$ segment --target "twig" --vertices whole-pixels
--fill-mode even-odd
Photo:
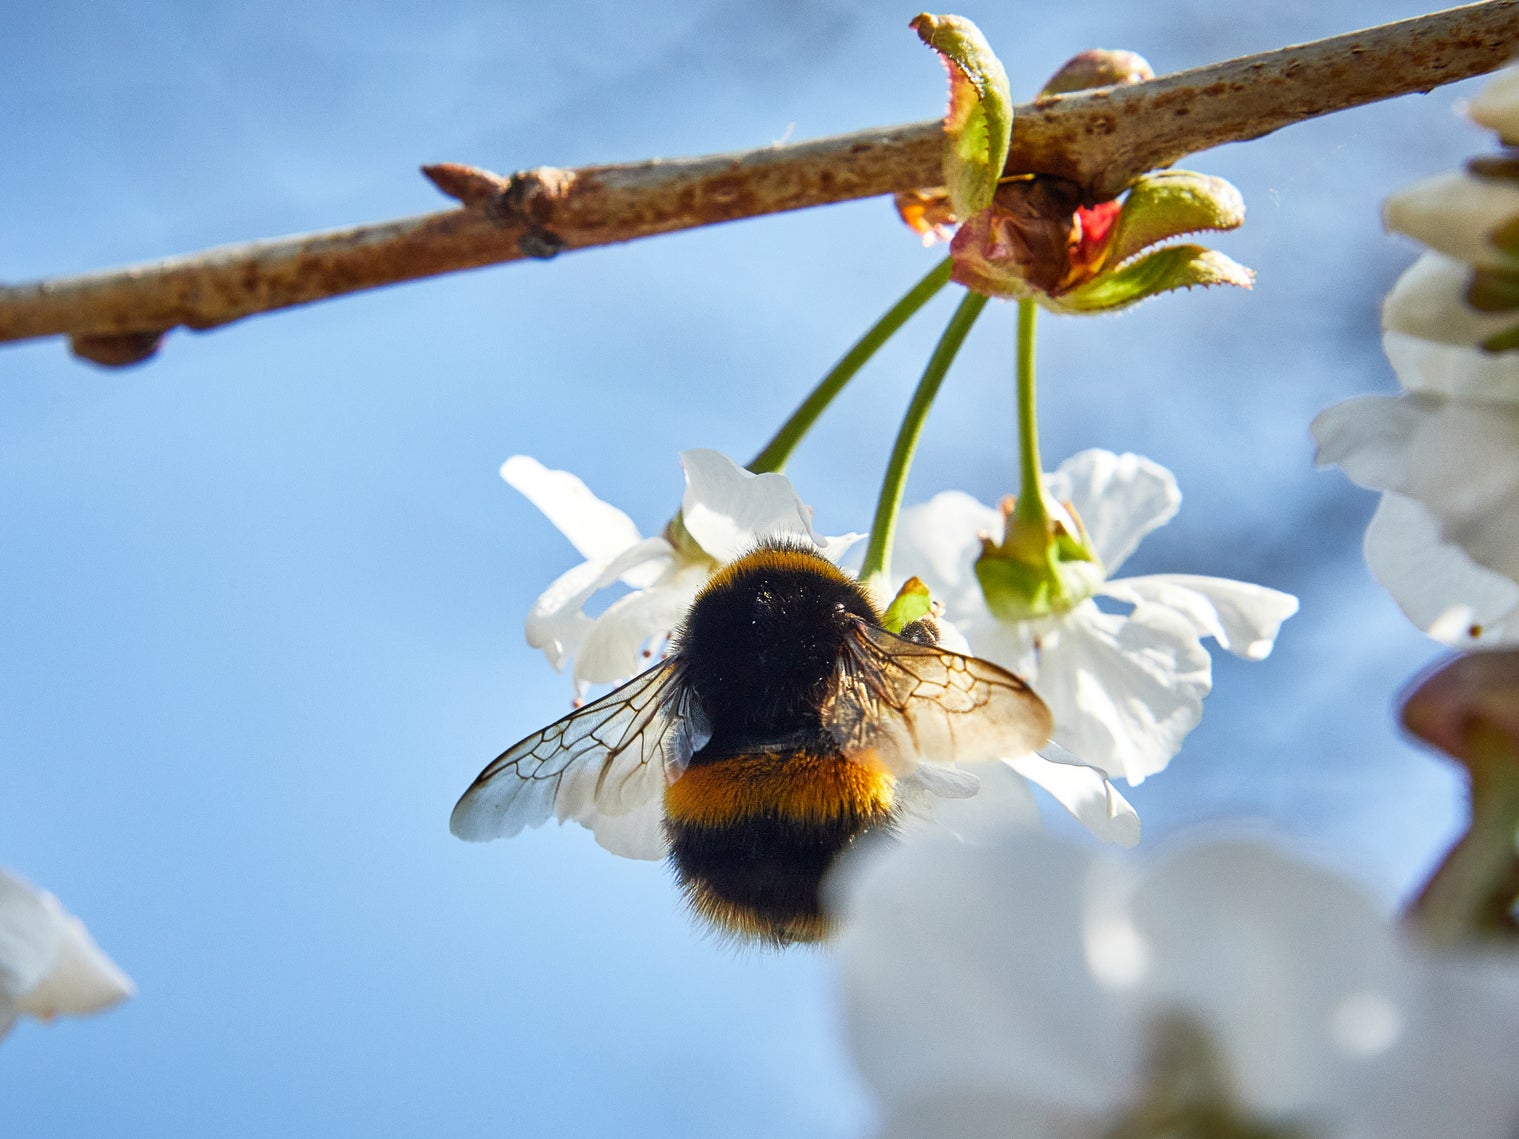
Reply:
[[[163,332],[179,325],[204,330],[262,312],[425,276],[618,242],[726,221],[935,185],[940,180],[940,124],[927,122],[723,155],[564,170],[545,166],[507,178],[451,163],[423,169],[439,188],[467,204],[449,211],[344,229],[246,243],[129,267],[0,288],[0,341],[68,334],[75,353],[103,364],[128,364],[153,354]],[[1294,122],[1481,74],[1504,64],[1519,43],[1519,0],[1490,1],[1116,88],[1049,98],[1017,108],[1008,171],[1058,174],[1084,186],[1093,201],[1113,197],[1137,174],[1222,143],[1256,138]]]

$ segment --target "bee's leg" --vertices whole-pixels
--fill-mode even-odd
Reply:
[[[931,616],[926,616],[905,625],[898,635],[904,639],[915,643],[927,646],[934,646],[938,644],[940,639],[940,633],[937,621]]]

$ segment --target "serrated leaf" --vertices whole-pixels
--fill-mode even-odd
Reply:
[[[1151,246],[1186,233],[1235,229],[1244,222],[1245,208],[1240,192],[1225,179],[1184,170],[1164,170],[1147,173],[1135,181],[1124,200],[1107,254],[1107,264],[1118,265]]]
[[[1059,310],[1085,313],[1115,310],[1167,291],[1198,286],[1227,285],[1249,288],[1253,285],[1253,272],[1224,255],[1197,245],[1177,245],[1159,249],[1113,271],[1105,273],[1093,281],[1056,298],[1049,306]]]
[[[921,13],[910,24],[923,41],[936,51],[944,61],[950,77],[949,107],[945,119],[944,179],[955,214],[962,219],[988,206],[1006,164],[1011,138],[1013,107],[1008,79],[1003,66],[977,27],[970,21],[958,16]]]

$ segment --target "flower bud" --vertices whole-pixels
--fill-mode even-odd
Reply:
[[[1041,91],[1041,97],[1063,94],[1102,87],[1131,84],[1154,78],[1154,72],[1146,59],[1133,51],[1109,49],[1092,49],[1073,56],[1054,74]]]
[[[1002,621],[1018,621],[1065,612],[1092,594],[1105,578],[1103,568],[1092,552],[1078,518],[1068,506],[1045,501],[1042,509],[1019,510],[1017,500],[1009,495],[1000,505],[1005,532],[1000,542],[983,533],[975,572],[990,611]]]

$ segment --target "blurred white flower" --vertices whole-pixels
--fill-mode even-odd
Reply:
[[[1426,252],[1400,277],[1382,305],[1382,323],[1385,330],[1446,344],[1474,347],[1515,326],[1515,312],[1480,312],[1468,303],[1467,294],[1472,281],[1472,267],[1464,262],[1435,252]]]
[[[1023,676],[1049,705],[1055,720],[1054,739],[1080,762],[1135,784],[1164,768],[1201,717],[1201,703],[1211,686],[1211,660],[1200,639],[1211,636],[1224,648],[1246,659],[1259,660],[1269,655],[1281,623],[1298,609],[1295,597],[1272,589],[1227,579],[1177,574],[1098,580],[1093,593],[1133,607],[1126,615],[1102,611],[1091,596],[1061,614],[1015,622],[1000,621],[988,608],[974,569],[984,533],[1000,541],[1004,516],[963,493],[951,491],[903,512],[895,564],[902,573],[920,576],[942,601],[975,653]],[[1180,494],[1170,471],[1140,456],[1089,449],[1071,458],[1045,480],[1050,499],[1069,504],[1081,519],[1101,573],[1113,574],[1147,533],[1168,521],[1179,508]]]
[[[850,1036],[857,1065],[884,1108],[885,1136],[1040,1137],[1055,1139],[1192,1135],[1314,1136],[1318,1139],[1512,1139],[1519,1127],[1519,1085],[1511,1077],[1519,1043],[1519,969],[1513,962],[1430,955],[1404,942],[1360,892],[1325,871],[1292,862],[1262,847],[1227,842],[1195,847],[1151,866],[1114,862],[1036,834],[1019,833],[981,847],[925,840],[852,861],[833,885],[842,920],[838,950]]]
[[[1510,180],[1480,177],[1464,170],[1440,173],[1392,193],[1384,205],[1383,222],[1388,229],[1406,235],[1439,252],[1471,266],[1499,269],[1519,268],[1519,257],[1495,244],[1492,233],[1519,217],[1519,186]]]
[[[1467,105],[1468,116],[1479,124],[1497,132],[1503,141],[1511,145],[1519,140],[1519,67],[1509,66],[1493,74],[1481,90]]]
[[[1384,336],[1384,348],[1402,383],[1405,395],[1357,397],[1326,409],[1312,423],[1319,465],[1338,464],[1356,484],[1387,493],[1366,535],[1366,556],[1373,573],[1416,625],[1435,638],[1452,645],[1507,642],[1519,639],[1519,474],[1519,357],[1488,354],[1391,331]]]
[[[860,536],[820,538],[811,527],[811,510],[798,497],[788,479],[778,474],[752,474],[714,450],[689,450],[680,455],[687,482],[680,517],[686,533],[672,542],[670,535],[643,538],[628,515],[596,497],[576,475],[546,468],[529,456],[515,455],[500,468],[502,477],[541,510],[587,560],[559,577],[535,602],[525,623],[528,643],[542,650],[556,669],[574,657],[573,677],[578,695],[590,684],[614,683],[643,670],[648,656],[676,627],[711,574],[748,551],[762,538],[789,538],[810,543],[835,562]],[[631,589],[593,618],[583,608],[595,593],[619,583]]]
[[[32,888],[25,881],[0,869],[0,1037],[8,1031],[18,1016],[25,1014],[46,1020],[61,1014],[83,1014],[98,1011],[116,1003],[135,992],[131,981],[96,945],[80,920],[67,913],[52,894]]]

